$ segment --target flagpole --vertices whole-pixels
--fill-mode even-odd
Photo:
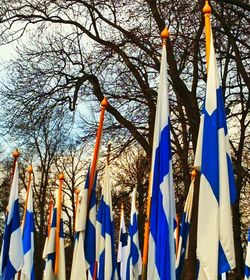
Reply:
[[[98,161],[98,158],[100,145],[102,133],[104,118],[105,111],[108,105],[108,101],[107,100],[105,96],[101,103],[101,107],[100,118],[98,127],[97,131],[95,147],[94,148],[93,157],[91,165],[89,182],[88,191],[88,205],[90,200],[90,199],[94,181],[95,179],[96,170]]]
[[[151,198],[151,191],[152,185],[151,187],[152,173],[152,162],[151,165],[151,169],[149,181],[148,194],[147,202],[146,215],[145,223],[144,228],[144,239],[143,248],[142,267],[142,280],[146,280],[147,278],[147,270],[148,250],[149,239],[150,223],[150,218]],[[169,32],[166,26],[162,32],[161,31],[162,45],[165,46],[166,46],[167,39],[169,38]]]
[[[179,244],[180,230],[180,215],[178,214],[176,214],[176,225],[177,223],[176,228],[176,258],[177,256]]]
[[[206,51],[206,57],[207,73],[208,71],[209,60],[210,50],[211,32],[211,23],[210,19],[211,13],[211,6],[209,4],[208,0],[206,0],[203,8],[203,12],[205,20],[205,33]]]
[[[28,166],[27,170],[29,174],[28,177],[27,189],[26,196],[25,206],[24,210],[24,214],[22,224],[24,227],[26,215],[28,202],[29,194],[31,186],[31,179],[33,171],[33,169],[31,165],[29,166]]]
[[[65,174],[61,173],[59,175],[59,182],[58,195],[57,208],[57,212],[56,229],[56,238],[55,243],[56,241],[56,245],[55,252],[56,250],[55,263],[55,275],[57,275],[59,270],[59,260],[60,236],[60,231],[61,213],[61,209],[62,191],[62,187],[64,179],[64,175]]]

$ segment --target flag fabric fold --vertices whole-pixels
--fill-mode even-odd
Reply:
[[[132,193],[131,208],[130,222],[129,226],[128,235],[127,256],[126,275],[126,280],[134,280],[138,279],[141,274],[142,265],[141,254],[139,246],[138,224],[138,214],[136,206],[136,194],[137,190],[138,189],[134,188]]]
[[[87,279],[93,278],[95,264],[96,256],[96,250],[95,252],[96,244],[96,212],[97,214],[96,205],[96,188],[97,172],[96,172],[93,185],[89,203],[88,215],[87,216],[86,226],[85,241],[84,246],[86,262],[88,271],[89,271],[89,278]]]
[[[105,168],[104,182],[102,190],[102,194],[100,203],[97,215],[96,224],[96,257],[98,265],[97,280],[113,280],[118,278],[116,268],[116,260],[114,244],[114,227],[112,210],[112,206],[110,184],[110,169],[108,163]]]
[[[181,275],[183,268],[185,258],[187,257],[188,247],[189,234],[191,221],[192,211],[193,201],[194,189],[194,185],[195,177],[194,177],[191,182],[188,194],[186,200],[183,213],[182,216],[181,224],[179,241],[176,260],[176,279],[179,280],[181,279]]]
[[[198,279],[217,279],[223,273],[232,270],[235,266],[235,259],[232,223],[231,204],[236,200],[236,192],[235,188],[232,164],[230,156],[228,136],[222,91],[219,80],[216,58],[214,49],[212,31],[211,38],[210,53],[205,104],[203,111],[203,119],[201,140],[202,144],[201,147],[200,173],[201,171],[198,213],[197,244],[197,255],[200,265]]]
[[[33,196],[32,189],[30,186],[27,201],[27,207],[24,220],[23,229],[23,240],[24,260],[24,264],[21,271],[21,275],[20,279],[23,280],[33,280],[35,279],[34,272],[34,260],[33,262],[34,256],[34,223],[33,202]]]
[[[126,229],[124,217],[124,210],[122,206],[121,211],[120,221],[119,234],[119,240],[117,258],[117,266],[118,276],[119,280],[125,280],[126,278],[126,255],[128,239],[128,235]]]
[[[12,280],[15,276],[18,271],[22,268],[24,259],[23,249],[22,242],[22,234],[21,229],[19,209],[18,188],[18,164],[16,161],[13,179],[11,187],[9,201],[7,211],[7,216],[4,231],[3,241],[2,245],[0,263],[0,276],[1,280]]]
[[[79,199],[78,208],[76,212],[75,236],[74,250],[72,262],[71,275],[71,280],[77,279],[81,279],[86,271],[87,270],[86,266],[86,262],[84,248],[85,233],[86,227],[87,206],[88,192],[88,188],[86,188],[87,183],[86,185],[85,183],[85,188],[80,191],[79,195]]]
[[[176,279],[175,272],[175,251],[174,230],[175,216],[176,218],[175,207],[175,203],[173,183],[171,146],[170,137],[169,102],[168,87],[167,60],[166,45],[163,42],[163,47],[160,74],[159,86],[156,110],[153,144],[151,173],[150,184],[151,210],[150,208],[150,224],[149,247],[147,275],[148,279],[166,279],[171,280]]]
[[[245,280],[250,280],[250,228],[249,226],[248,233],[248,242],[246,255],[245,266]]]
[[[63,222],[62,217],[60,217],[60,221],[59,244],[59,262],[57,276],[55,273],[55,269],[56,247],[56,234],[57,216],[58,206],[60,202],[59,203],[58,194],[58,190],[56,193],[56,204],[53,210],[50,230],[49,233],[47,240],[45,244],[44,252],[43,257],[45,261],[44,278],[42,279],[47,280],[66,280],[65,254],[64,247],[64,239]]]

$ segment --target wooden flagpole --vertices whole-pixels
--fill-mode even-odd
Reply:
[[[26,196],[25,206],[24,210],[24,214],[22,224],[24,227],[26,215],[28,202],[29,194],[31,186],[31,179],[33,171],[33,169],[31,165],[29,166],[28,166],[27,170],[29,174],[28,177],[27,189]]]
[[[105,111],[108,105],[108,102],[105,96],[103,100],[101,103],[101,107],[100,118],[98,127],[97,132],[95,145],[94,149],[92,162],[91,165],[89,182],[88,191],[88,205],[90,200],[90,199],[94,181],[95,180],[96,168],[97,168],[99,151],[101,140],[103,126],[104,118]]]
[[[60,238],[60,228],[61,214],[61,210],[62,192],[62,187],[64,179],[64,175],[65,174],[61,173],[59,175],[59,184],[58,193],[57,208],[57,212],[56,229],[56,238],[55,243],[56,241],[55,247],[56,245],[55,252],[56,253],[55,260],[55,275],[57,275],[59,270],[59,262]]]
[[[211,6],[209,4],[208,0],[206,0],[203,8],[203,12],[205,20],[205,33],[206,51],[206,58],[207,71],[208,73],[209,58],[210,54],[210,50],[211,32],[211,23],[210,19],[211,13]]]
[[[146,214],[146,218],[144,228],[144,239],[143,248],[142,267],[142,280],[146,280],[147,278],[147,271],[148,251],[149,242],[150,222],[150,218],[151,198],[151,192],[152,184],[151,182],[153,178],[152,177],[152,165],[153,163],[151,161],[151,170],[149,182],[148,193],[147,203]],[[162,42],[163,46],[165,46],[168,38],[169,38],[169,32],[166,26],[163,31],[161,33]]]

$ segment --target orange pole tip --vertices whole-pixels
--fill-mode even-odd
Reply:
[[[80,191],[79,189],[76,189],[75,192],[76,195],[79,195]]]
[[[28,173],[33,173],[33,169],[31,165],[29,165],[27,169]]]
[[[196,177],[197,173],[195,169],[191,172],[191,175],[194,177]]]
[[[62,171],[59,175],[59,180],[64,180],[64,175]]]
[[[12,156],[15,158],[18,158],[20,155],[20,153],[18,149],[16,149],[12,152]]]
[[[206,14],[211,14],[211,12],[212,10],[210,5],[209,4],[208,0],[206,0],[205,3],[204,7],[203,8],[203,13]]]
[[[161,33],[161,38],[163,39],[167,39],[168,38],[170,34],[168,29],[166,26]]]
[[[106,108],[107,108],[108,104],[107,98],[105,97],[104,97],[101,103],[101,107]]]

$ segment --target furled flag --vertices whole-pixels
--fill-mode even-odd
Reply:
[[[96,172],[90,198],[88,212],[86,224],[85,242],[84,245],[85,255],[87,267],[86,267],[89,273],[88,280],[93,279],[95,269],[96,251],[92,248],[96,248],[96,237],[95,239],[96,233],[96,188],[97,172]]]
[[[188,248],[189,233],[190,229],[192,210],[193,203],[194,185],[195,177],[193,177],[186,200],[183,213],[182,216],[180,234],[177,253],[176,264],[176,279],[179,280],[181,279],[181,276],[183,268],[184,261],[187,256]]]
[[[22,237],[20,219],[19,209],[18,194],[18,163],[16,162],[13,179],[11,187],[9,201],[7,209],[7,216],[4,231],[3,241],[2,245],[0,263],[0,280],[13,280],[17,272],[21,269],[23,265],[24,257],[22,243]]]
[[[166,43],[164,41],[163,46],[158,95],[156,111],[152,157],[152,162],[150,184],[151,207],[150,212],[150,224],[149,247],[147,279],[167,279],[171,280],[175,279],[175,252],[174,229],[174,224],[176,215],[175,210],[175,202],[173,185],[172,162],[170,136],[169,104],[168,87],[167,62]]]
[[[104,182],[102,190],[102,194],[100,204],[97,215],[96,226],[96,256],[98,265],[97,280],[112,280],[117,279],[116,262],[115,250],[114,245],[114,227],[112,210],[112,206],[110,184],[110,169],[108,163],[105,168]]]
[[[250,228],[249,226],[248,233],[248,243],[246,256],[245,265],[245,280],[250,280]]]
[[[27,207],[23,223],[23,240],[24,260],[24,264],[21,271],[21,275],[20,279],[23,280],[33,280],[35,279],[34,272],[34,265],[33,261],[34,255],[34,224],[33,203],[33,196],[32,189],[33,188],[29,187],[27,201]]]
[[[56,204],[53,210],[51,225],[47,241],[45,244],[44,252],[43,257],[45,261],[44,278],[42,279],[47,280],[66,280],[65,261],[64,243],[64,239],[63,222],[61,216],[60,219],[59,244],[59,255],[58,270],[57,274],[55,274],[55,270],[56,248],[56,240],[57,214],[59,203],[61,203],[58,198],[58,190],[56,193]]]
[[[138,189],[134,188],[132,193],[131,208],[130,222],[129,226],[128,235],[127,256],[126,275],[126,280],[137,280],[141,274],[142,265],[141,254],[139,246],[138,224],[138,214],[136,206],[136,194],[137,190]]]
[[[76,210],[75,236],[74,250],[72,263],[71,274],[71,280],[78,279],[84,279],[84,275],[86,275],[86,262],[84,248],[85,233],[86,227],[87,210],[88,198],[88,187],[89,175],[89,171],[88,171],[85,183],[85,188],[81,190],[80,189],[78,206]]]
[[[232,270],[235,266],[235,259],[232,223],[231,204],[236,200],[236,195],[232,164],[230,156],[225,113],[221,86],[220,86],[212,33],[211,31],[211,40],[207,84],[207,90],[203,112],[203,122],[200,129],[202,131],[200,134],[201,150],[200,173],[201,171],[198,213],[197,244],[197,255],[199,262],[199,274],[198,279],[217,279],[223,273]]]
[[[119,236],[119,240],[117,258],[117,266],[118,276],[119,280],[125,280],[126,278],[126,252],[128,235],[126,231],[126,228],[124,218],[124,212],[123,205],[122,203],[121,210],[120,223]]]

